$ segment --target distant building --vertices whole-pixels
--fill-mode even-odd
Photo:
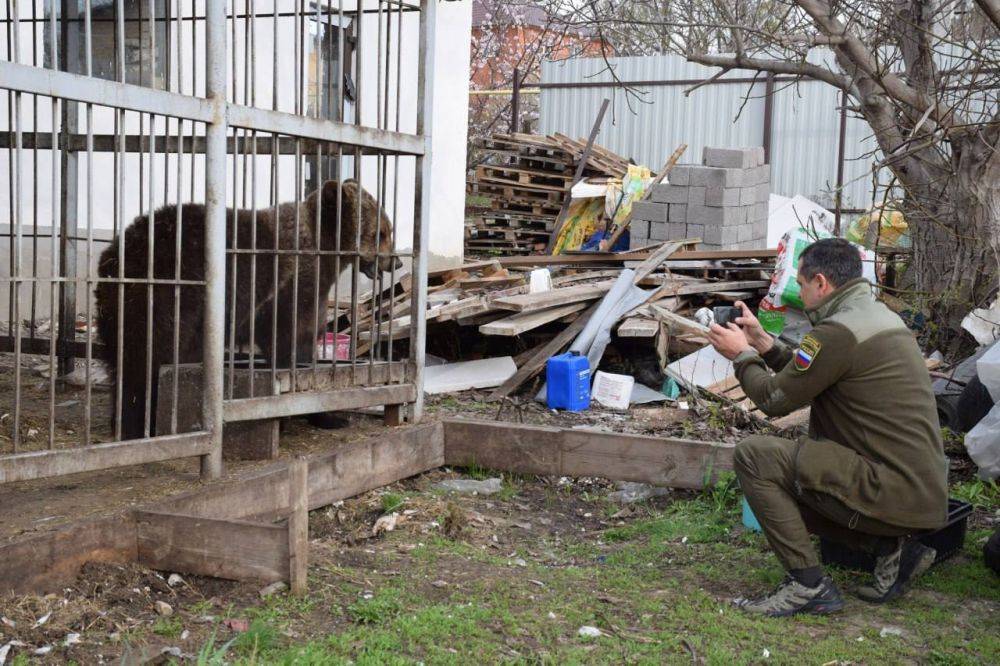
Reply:
[[[471,88],[476,89],[502,88],[511,86],[513,69],[519,69],[523,82],[536,83],[539,79],[542,60],[560,60],[572,57],[601,55],[601,39],[589,31],[569,28],[541,7],[521,4],[512,5],[498,0],[473,0],[472,39]]]

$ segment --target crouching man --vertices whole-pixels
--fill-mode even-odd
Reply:
[[[737,444],[734,466],[743,491],[769,543],[789,575],[768,597],[738,602],[747,611],[772,616],[786,616],[802,612],[822,614],[840,610],[844,603],[834,582],[824,574],[809,534],[819,535],[877,556],[873,582],[856,591],[865,602],[884,603],[902,594],[908,583],[932,565],[936,553],[914,539],[918,533],[943,526],[947,513],[947,465],[929,376],[914,337],[896,314],[874,299],[868,282],[864,279],[858,250],[841,238],[816,241],[802,253],[797,277],[803,304],[814,327],[794,351],[767,334],[747,307],[739,302],[743,315],[727,327],[712,325],[708,338],[716,350],[733,362],[743,391],[766,415],[779,416],[810,405],[809,436],[796,440],[754,435]]]

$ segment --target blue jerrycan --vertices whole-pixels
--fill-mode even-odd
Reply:
[[[547,396],[547,404],[549,408],[576,411],[586,410],[590,403],[590,369],[588,359],[577,352],[571,352],[554,356],[548,359],[546,367]]]

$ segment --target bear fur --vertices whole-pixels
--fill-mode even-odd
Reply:
[[[269,364],[273,354],[278,367],[290,367],[294,353],[295,362],[311,362],[315,351],[314,332],[325,333],[325,302],[336,277],[336,256],[308,254],[312,249],[354,251],[360,238],[360,270],[371,279],[390,268],[392,259],[384,255],[393,250],[392,224],[371,195],[351,179],[341,185],[330,179],[299,204],[289,203],[254,211],[226,209],[226,250],[250,250],[256,242],[256,266],[251,253],[226,253],[226,345],[238,348],[250,345],[252,323],[254,343]],[[95,289],[98,337],[103,343],[103,359],[113,380],[121,378],[121,439],[126,440],[155,435],[156,394],[160,365],[174,363],[173,349],[176,335],[179,363],[201,362],[203,350],[204,285],[142,284],[149,277],[149,255],[153,255],[153,279],[175,280],[177,249],[180,253],[180,280],[203,281],[205,277],[205,204],[189,204],[164,206],[153,213],[153,246],[147,244],[150,228],[148,215],[138,216],[100,256],[98,268],[99,278],[138,280],[121,284],[102,280]],[[119,313],[125,313],[120,351],[117,337]],[[117,383],[113,389],[112,427],[117,413]],[[351,267],[354,258],[340,256],[340,270]],[[337,236],[338,193],[341,212],[339,246]],[[147,328],[151,313],[151,338],[147,353]],[[119,258],[122,238],[124,265],[120,275]],[[276,242],[278,251],[298,251],[298,255],[275,253]],[[358,230],[358,203],[362,208]],[[317,318],[316,303],[324,317]]]

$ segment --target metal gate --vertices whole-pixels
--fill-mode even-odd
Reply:
[[[420,419],[426,277],[428,146],[434,1],[201,0],[6,0],[2,15],[0,89],[8,99],[0,114],[0,204],[7,219],[2,228],[4,323],[0,335],[0,483],[199,455],[204,479],[221,474],[222,424],[334,410],[408,405],[411,419]]]

